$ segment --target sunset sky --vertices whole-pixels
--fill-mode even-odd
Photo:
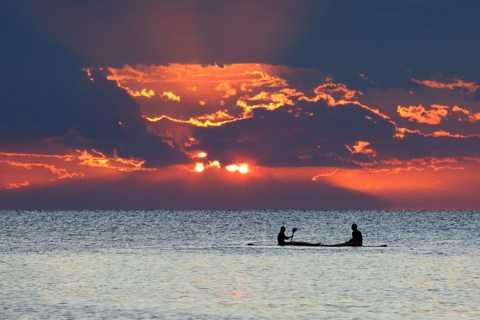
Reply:
[[[480,209],[480,2],[476,0],[241,0],[164,1],[160,0],[44,1],[0,0],[0,209]]]

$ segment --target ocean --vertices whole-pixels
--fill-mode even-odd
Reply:
[[[0,319],[300,319],[480,319],[480,211],[372,211],[354,210],[332,211],[197,211],[151,210],[147,211],[0,211]],[[364,245],[389,245],[385,248],[319,247],[275,247],[277,232],[284,225],[289,236],[293,227],[298,228],[293,240],[331,244],[343,242],[351,238],[351,223],[356,223],[363,234]],[[248,246],[256,242],[259,246]]]

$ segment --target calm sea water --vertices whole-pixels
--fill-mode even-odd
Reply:
[[[300,319],[480,319],[480,211],[78,211],[0,211],[0,319]],[[350,239],[352,223],[357,223],[363,234],[365,245],[388,244],[388,248],[289,248],[273,246],[246,246],[251,242],[274,245],[280,225],[298,228],[294,240],[328,243],[338,243]]]

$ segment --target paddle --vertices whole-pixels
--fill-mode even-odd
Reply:
[[[298,230],[297,228],[293,228],[292,231],[292,235],[290,241],[291,243],[293,240],[294,233]]]

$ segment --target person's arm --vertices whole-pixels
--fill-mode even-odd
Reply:
[[[349,244],[347,243],[352,243],[354,240],[354,232],[352,232],[352,238],[345,243]]]

